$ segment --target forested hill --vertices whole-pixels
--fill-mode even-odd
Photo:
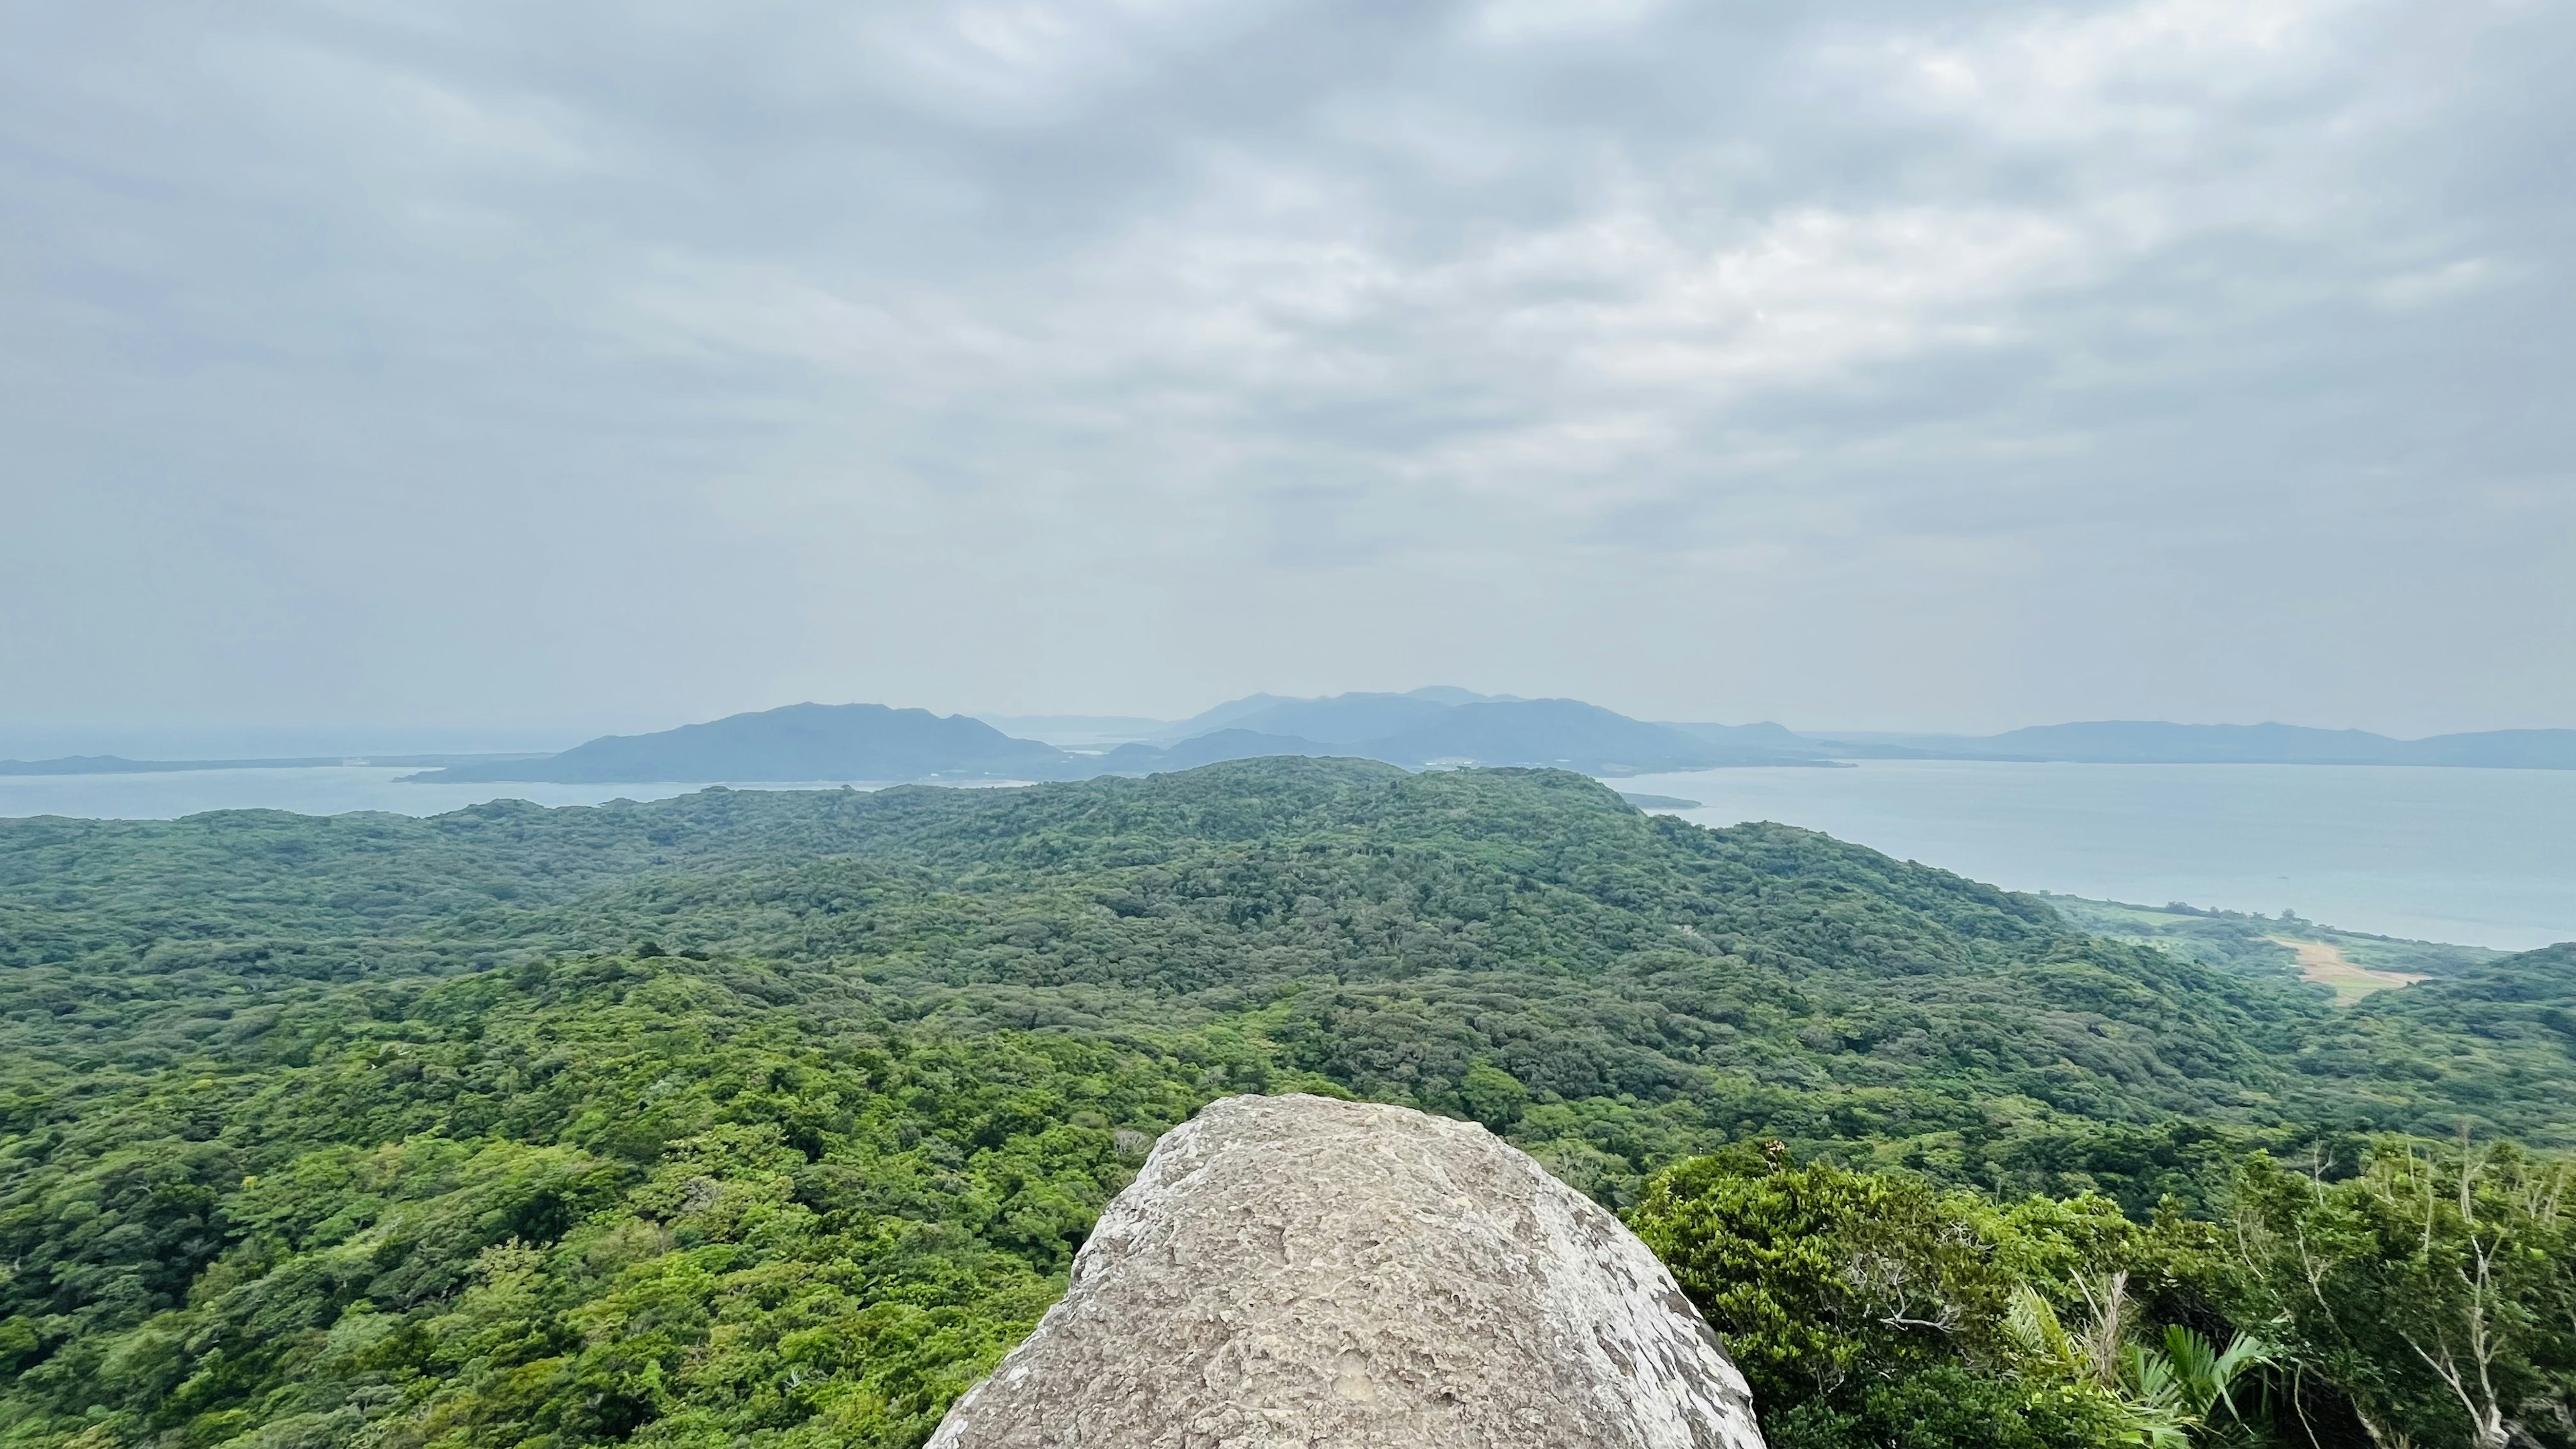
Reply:
[[[1998,1191],[2106,1189],[2139,1216],[2169,1193],[2188,1207],[2253,1145],[2350,1162],[2366,1129],[2576,1141],[2576,1048],[2565,947],[2338,1008],[2326,991],[2081,936],[2044,904],[1785,826],[1710,831],[1638,812],[1590,779],[1542,770],[1411,774],[1368,762],[1287,759],[1012,790],[725,792],[570,810],[501,803],[432,819],[227,812],[174,822],[0,821],[0,1278],[0,1440],[290,1449],[342,1444],[916,1444],[943,1405],[1054,1297],[1071,1251],[1154,1134],[1218,1094],[1299,1088],[1374,1096],[1484,1120],[1606,1203],[1633,1205],[1644,1175],[1687,1154],[1774,1136],[1794,1155],[1897,1167]]]
[[[224,812],[173,822],[35,820],[0,823],[0,963],[11,968],[7,1045],[41,1054],[133,1055],[213,1001],[234,1012],[270,998],[659,942],[662,949],[827,969],[889,1010],[958,1023],[1150,1029],[1237,1019],[1279,1062],[1324,1073],[1359,1091],[1452,1102],[1469,1064],[1501,1066],[1532,1092],[1566,1099],[1729,1095],[1743,1112],[1811,1111],[1825,1098],[1881,1135],[2023,1129],[2064,1116],[2136,1122],[2167,1114],[2450,1131],[2460,1119],[2549,1141],[2576,1131],[2561,973],[2514,960],[2339,1012],[2324,991],[2217,971],[2075,935],[2047,905],[1785,826],[1710,831],[1639,813],[1583,777],[1535,770],[1412,774],[1359,761],[1281,760],[1232,763],[1178,775],[991,791],[705,792],[664,802],[550,810],[505,801],[431,819]]]

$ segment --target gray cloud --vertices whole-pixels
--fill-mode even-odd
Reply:
[[[1227,693],[1459,682],[1677,716],[1962,728],[2105,715],[2350,723],[2398,731],[2576,722],[2576,492],[2569,479],[2575,107],[2562,93],[2576,26],[2562,5],[2324,0],[1793,7],[1501,0],[1455,5],[1058,0],[983,5],[304,3],[239,8],[117,0],[0,15],[0,503],[0,665],[12,718],[648,725],[808,696],[982,708],[1183,712]]]

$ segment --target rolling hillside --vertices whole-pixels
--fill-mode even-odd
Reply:
[[[1060,1294],[1070,1255],[1153,1135],[1219,1094],[1300,1089],[1377,1097],[1482,1120],[1604,1203],[1634,1208],[1657,1168],[1745,1142],[1992,1192],[2110,1193],[2032,1209],[2072,1225],[2209,1203],[2254,1148],[2351,1162],[2367,1129],[2576,1141],[2570,948],[2497,959],[2344,1007],[2326,990],[2081,935],[2049,905],[1784,826],[1707,830],[1639,812],[1590,779],[1547,770],[1411,773],[1370,761],[1272,759],[1012,790],[710,791],[656,803],[548,810],[506,801],[436,818],[227,812],[172,822],[0,821],[0,1352],[0,1429],[27,1445],[197,1449],[434,1444],[916,1446],[944,1407]],[[1653,1201],[1679,1252],[1697,1250],[1669,1193]],[[1925,1392],[2006,1391],[1955,1375]]]

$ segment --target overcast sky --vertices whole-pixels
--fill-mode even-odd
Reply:
[[[578,737],[814,698],[984,711],[1186,714],[1231,694],[1459,685],[1592,700],[1647,717],[1968,730],[2103,716],[2356,725],[2400,733],[2576,722],[2576,6],[2484,0],[2151,0],[2083,5],[1106,0],[934,5],[777,0],[94,0],[0,6],[0,724],[120,729],[315,723]]]

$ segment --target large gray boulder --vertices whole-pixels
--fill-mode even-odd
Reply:
[[[957,1402],[929,1444],[935,1449],[1268,1449],[1272,1446],[1475,1446],[1479,1449],[1762,1449],[1745,1384],[1657,1258],[1616,1219],[1480,1127],[1394,1107],[1298,1096],[1223,1099],[1160,1140],[1135,1183],[1111,1204],[1075,1261],[1070,1292],[990,1377]]]

